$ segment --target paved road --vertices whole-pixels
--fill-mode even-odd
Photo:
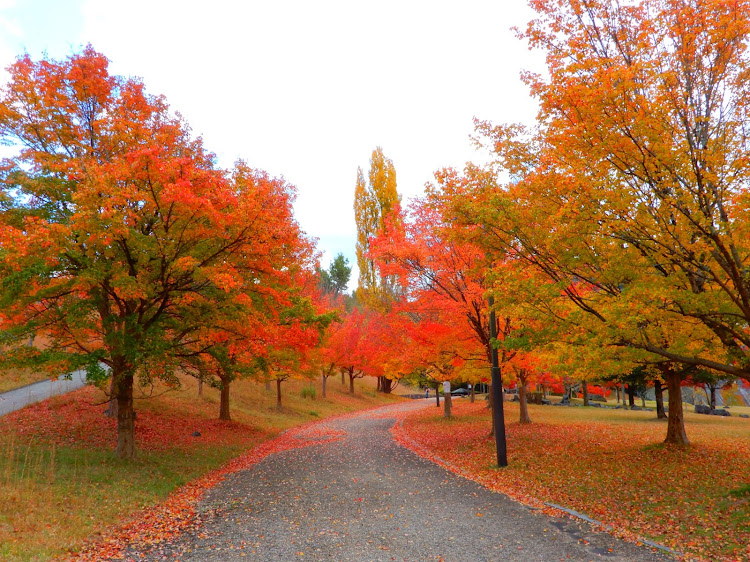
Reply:
[[[70,379],[63,375],[54,380],[45,380],[0,394],[0,416],[7,414],[31,404],[45,400],[51,397],[67,393],[82,387],[86,384],[86,374],[83,370],[72,372]]]
[[[200,507],[200,527],[150,551],[132,547],[127,557],[151,559],[210,560],[325,560],[348,561],[434,560],[457,561],[514,560],[563,560],[664,561],[672,558],[622,541],[571,519],[557,519],[533,513],[527,508],[441,468],[395,443],[388,430],[393,424],[392,411],[380,409],[383,418],[369,413],[321,424],[325,428],[346,432],[344,439],[276,453],[247,470],[233,474],[206,495]],[[420,400],[389,408],[420,408],[425,402]],[[316,439],[314,432],[309,432],[308,439]]]

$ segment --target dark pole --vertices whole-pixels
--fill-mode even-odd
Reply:
[[[503,402],[502,381],[499,365],[497,348],[493,345],[491,349],[492,366],[491,371],[491,375],[493,406],[493,414],[495,429],[495,434],[497,457],[497,462],[499,467],[504,467],[508,465],[507,456],[506,436],[504,418]],[[496,322],[494,307],[494,297],[490,296],[488,301],[489,305],[489,314],[490,336],[493,341],[497,339]]]

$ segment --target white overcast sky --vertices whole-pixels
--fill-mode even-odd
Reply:
[[[356,266],[353,195],[357,166],[367,171],[371,152],[378,145],[395,164],[399,191],[405,199],[420,194],[435,170],[447,166],[462,168],[467,161],[481,159],[470,143],[473,116],[498,122],[533,120],[536,108],[519,76],[522,69],[541,71],[542,55],[529,52],[524,42],[516,38],[511,26],[524,27],[533,14],[524,0],[397,1],[257,0],[0,0],[0,65],[4,68],[24,50],[37,59],[43,52],[60,59],[89,43],[111,60],[111,73],[142,77],[149,92],[164,94],[174,110],[180,112],[227,168],[239,157],[298,186],[296,215],[305,232],[318,238],[324,266],[340,251]]]

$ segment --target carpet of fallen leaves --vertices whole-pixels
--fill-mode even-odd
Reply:
[[[548,502],[580,512],[611,527],[615,534],[636,542],[644,538],[657,541],[693,560],[750,560],[750,498],[746,489],[750,481],[750,420],[686,414],[687,433],[691,441],[690,447],[669,447],[662,444],[667,424],[655,420],[654,413],[575,408],[531,407],[532,425],[517,424],[518,406],[513,404],[505,406],[509,467],[497,469],[494,438],[489,438],[489,413],[485,404],[454,401],[454,418],[445,420],[440,409],[430,408],[412,413],[392,429],[396,439],[422,456],[444,465],[449,469],[544,512],[555,513]]]
[[[101,404],[101,392],[92,387],[86,387],[76,392],[34,404],[0,418],[0,432],[13,432],[20,440],[104,450],[112,450],[117,441],[116,420],[101,415],[107,404]],[[245,424],[205,417],[196,407],[182,405],[178,415],[158,413],[144,409],[137,410],[136,441],[139,450],[156,452],[168,449],[195,449],[202,446],[201,437],[193,435],[196,431],[203,436],[210,435],[212,444],[235,444],[248,440],[252,442],[259,437],[260,432]]]

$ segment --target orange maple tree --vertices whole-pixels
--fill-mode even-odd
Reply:
[[[21,57],[9,68],[10,80],[0,96],[0,136],[19,148],[15,155],[3,161],[2,190],[11,203],[0,219],[2,315],[0,325],[8,349],[4,359],[15,364],[45,364],[50,370],[86,368],[91,381],[112,376],[112,390],[118,406],[117,457],[132,458],[135,454],[134,381],[159,378],[176,384],[176,371],[186,353],[191,353],[205,327],[221,326],[232,303],[265,276],[289,266],[276,260],[273,248],[288,241],[290,188],[256,175],[240,164],[233,178],[214,166],[214,156],[204,150],[200,139],[192,139],[187,124],[171,113],[164,98],[147,94],[141,81],[109,75],[107,59],[90,47],[61,61]],[[39,330],[49,336],[50,346],[41,351],[23,346],[23,341]],[[264,204],[268,195],[278,197],[282,211]]]

